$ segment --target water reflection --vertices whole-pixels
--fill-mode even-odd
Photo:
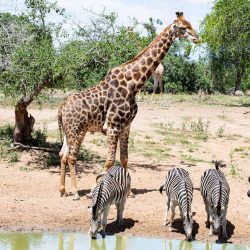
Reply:
[[[118,236],[106,236],[105,240],[100,237],[96,240],[91,240],[87,234],[79,233],[56,233],[52,234],[46,233],[2,233],[0,236],[0,250],[56,250],[54,249],[63,250],[82,250],[86,249],[91,250],[124,250],[135,249],[150,250],[154,249],[165,250],[250,250],[250,245],[204,243],[196,241],[191,242],[175,240],[156,239],[150,238]]]

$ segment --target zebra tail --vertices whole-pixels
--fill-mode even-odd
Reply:
[[[92,215],[94,220],[98,219],[97,218],[98,212],[98,205],[100,198],[103,186],[103,181],[101,181],[98,192],[96,201],[92,208]]]
[[[162,195],[162,193],[165,188],[165,184],[164,184],[160,186],[159,191],[161,193]]]
[[[214,161],[215,166],[216,170],[219,170],[219,168],[225,168],[226,166],[227,165],[222,162],[224,161]]]

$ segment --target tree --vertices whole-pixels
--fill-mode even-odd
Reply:
[[[248,74],[250,63],[249,59],[250,55],[250,43],[249,45],[250,37],[250,4],[249,0],[217,0],[210,14],[207,15],[202,25],[202,37],[208,46],[208,55],[210,60],[211,70],[215,83],[221,81],[226,78],[227,80],[233,76],[234,81],[235,91],[240,89],[242,80]],[[229,72],[233,72],[233,75]]]
[[[26,0],[25,2],[28,9],[28,14],[24,17],[18,17],[7,14],[0,15],[4,18],[4,22],[1,22],[0,30],[0,34],[4,34],[0,39],[6,42],[1,47],[1,57],[4,63],[1,69],[0,81],[1,87],[7,95],[15,97],[17,101],[15,107],[15,119],[14,142],[19,142],[23,143],[30,142],[32,138],[31,134],[35,121],[34,117],[28,114],[27,107],[40,93],[46,87],[50,87],[55,85],[55,77],[54,67],[56,63],[56,52],[52,40],[52,36],[54,25],[50,23],[46,23],[45,19],[47,14],[53,11],[62,14],[63,10],[58,7],[56,3],[51,3],[46,0]],[[23,38],[20,35],[25,34]],[[15,28],[8,28],[13,26]]]
[[[80,89],[94,85],[104,77],[110,69],[123,63],[131,59],[143,49],[149,41],[147,37],[142,37],[138,31],[138,23],[135,19],[129,26],[119,25],[117,21],[118,15],[114,12],[109,12],[105,11],[98,13],[89,10],[85,10],[89,17],[89,22],[86,24],[77,24],[77,39],[64,44],[60,49],[60,52],[57,65],[58,69],[67,79],[67,85],[71,87]]]

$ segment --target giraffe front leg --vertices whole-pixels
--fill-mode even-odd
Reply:
[[[107,143],[108,141],[108,156],[106,162],[104,166],[105,170],[107,170],[112,167],[115,161],[116,156],[116,152],[118,140],[118,129],[116,128],[109,128],[107,134],[108,138]]]
[[[120,135],[119,133],[120,150],[120,159],[122,167],[127,168],[128,162],[128,144],[130,128],[130,123],[128,126],[122,129]]]

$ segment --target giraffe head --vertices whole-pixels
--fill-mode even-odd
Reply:
[[[173,27],[176,33],[176,36],[180,38],[184,38],[189,40],[193,42],[194,43],[198,43],[199,39],[198,40],[198,36],[192,26],[191,23],[184,18],[183,12],[176,12],[177,20],[176,19],[173,23]]]

